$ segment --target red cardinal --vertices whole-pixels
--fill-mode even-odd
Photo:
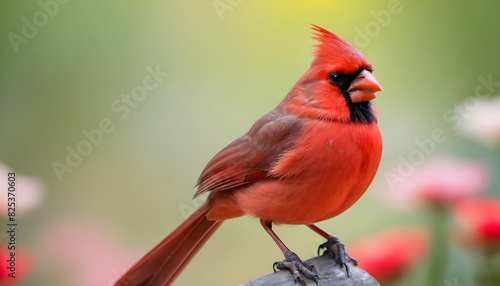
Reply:
[[[115,285],[170,285],[183,270],[194,256],[225,220],[245,215],[251,215],[260,219],[262,225],[283,252],[286,260],[275,263],[277,269],[287,268],[291,270],[296,281],[305,282],[303,275],[318,282],[319,277],[314,267],[291,252],[272,230],[272,223],[283,224],[304,224],[328,240],[322,245],[338,262],[346,267],[350,259],[339,239],[313,224],[334,217],[345,211],[359,199],[373,180],[381,158],[382,140],[378,126],[376,109],[371,102],[376,92],[383,90],[372,73],[372,66],[364,56],[345,40],[318,26],[313,26],[318,43],[312,64],[283,100],[274,110],[260,118],[247,133],[233,142],[216,155],[207,165],[199,178],[196,196],[211,192],[206,202],[184,222],[137,263]]]

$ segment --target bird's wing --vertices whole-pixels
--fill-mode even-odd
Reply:
[[[249,184],[267,177],[274,163],[278,161],[282,154],[287,150],[295,146],[297,137],[300,133],[302,123],[302,119],[291,115],[283,115],[280,111],[274,110],[261,118],[254,124],[248,133],[233,142],[221,151],[207,164],[198,181],[198,188],[195,197],[200,195],[208,191],[219,191],[232,189],[244,185]]]

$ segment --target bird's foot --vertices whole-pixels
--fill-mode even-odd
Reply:
[[[317,284],[320,279],[314,265],[313,265],[306,261],[302,261],[295,253],[288,250],[285,254],[285,261],[274,262],[273,268],[276,272],[280,270],[285,268],[289,269],[292,273],[295,280],[295,283],[300,282],[303,286],[307,285],[307,283],[302,276],[304,276],[312,280]]]
[[[349,277],[349,272],[348,263],[350,262],[357,266],[358,264],[356,259],[350,257],[346,251],[344,244],[340,241],[338,237],[334,236],[330,236],[325,243],[319,245],[318,250],[318,255],[320,254],[320,250],[324,248],[327,253],[331,254],[338,264],[345,267],[346,271],[347,277]]]

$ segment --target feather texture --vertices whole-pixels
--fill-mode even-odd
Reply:
[[[116,285],[170,285],[224,220],[244,215],[252,215],[267,223],[310,224],[336,216],[344,211],[357,201],[366,190],[375,176],[382,154],[382,139],[377,124],[377,115],[375,107],[370,101],[381,88],[372,74],[372,66],[363,55],[345,40],[318,26],[313,26],[314,36],[319,42],[311,65],[276,108],[256,121],[249,131],[222,150],[209,162],[199,177],[196,196],[210,191],[207,202],[134,266]],[[350,92],[356,95],[353,103]]]

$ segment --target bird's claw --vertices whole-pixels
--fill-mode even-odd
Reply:
[[[307,283],[302,276],[302,275],[312,280],[317,284],[320,279],[314,265],[313,265],[306,261],[302,261],[294,252],[288,251],[285,254],[285,261],[279,261],[274,263],[273,268],[275,272],[285,268],[291,271],[295,281],[295,283],[300,282],[303,286],[307,285]]]
[[[320,255],[320,250],[325,248],[325,252],[331,254],[336,262],[340,265],[345,266],[346,270],[347,277],[349,277],[349,272],[348,263],[350,262],[357,266],[358,264],[357,260],[349,256],[345,249],[344,244],[340,241],[338,237],[334,236],[330,236],[325,243],[319,245],[318,250],[318,255]]]

